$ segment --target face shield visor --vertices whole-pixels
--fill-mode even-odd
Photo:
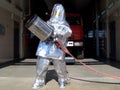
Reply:
[[[61,14],[59,9],[53,12],[53,16],[57,17],[56,18],[60,17],[60,13]]]

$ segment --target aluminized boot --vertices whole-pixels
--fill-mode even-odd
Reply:
[[[65,80],[64,79],[60,79],[58,80],[60,88],[65,88]]]
[[[71,83],[69,82],[71,81],[64,79],[60,79],[58,80],[60,88],[65,88],[66,85]]]
[[[45,81],[43,80],[36,79],[36,80],[32,88],[35,89],[37,89],[45,85]]]

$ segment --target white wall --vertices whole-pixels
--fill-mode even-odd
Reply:
[[[0,24],[4,26],[5,28],[5,34],[1,35],[0,36],[0,62],[3,62],[13,59],[13,20],[11,18],[11,13],[2,8],[0,8]]]
[[[14,58],[14,21],[16,21],[20,23],[20,28],[19,30],[23,30],[21,23],[22,21],[22,12],[16,9],[14,5],[10,3],[6,2],[6,0],[1,0],[0,3],[0,24],[4,26],[5,28],[5,34],[1,35],[0,36],[0,63],[1,63],[13,60]],[[21,37],[20,40],[20,48],[22,48],[22,39]],[[20,31],[20,36],[19,34],[20,38],[22,35],[21,33],[23,32]],[[20,54],[24,53],[22,52],[24,51],[20,51]]]

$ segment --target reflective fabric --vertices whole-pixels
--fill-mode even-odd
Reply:
[[[54,22],[58,21],[63,22],[65,21],[65,12],[64,7],[60,4],[55,4],[52,10],[50,21]]]
[[[50,59],[50,58],[55,59],[63,60],[64,56],[64,52],[59,48],[52,42],[40,42],[37,50],[37,53],[36,53],[38,56]]]
[[[71,36],[72,30],[70,29],[68,24],[65,19],[64,13],[64,9],[62,5],[60,4],[55,4],[52,12],[51,17],[47,22],[48,25],[52,26],[54,30],[53,33],[52,38],[54,39],[49,39],[48,37],[48,39],[44,41],[40,41],[40,42],[37,49],[36,55],[41,57],[55,59],[63,60],[64,58],[64,53],[61,49],[56,46],[54,42],[58,40],[62,41],[63,45],[66,46],[67,38]],[[60,14],[59,16],[55,16],[57,15],[53,13],[58,11],[57,10],[58,10]]]
[[[36,73],[36,78],[35,82],[33,86],[33,89],[36,89],[44,85],[45,84],[46,74],[49,66],[50,60],[48,59],[38,57],[38,60],[36,70],[37,68]],[[56,72],[58,76],[58,80],[60,87],[61,88],[65,88],[65,85],[69,83],[69,79],[67,70],[66,69],[66,65],[65,61],[59,60],[52,60],[53,62],[54,67]]]
[[[59,85],[60,85],[60,88],[64,88],[65,84],[67,84],[68,80],[68,73],[66,69],[65,57],[65,53],[58,47],[55,44],[56,41],[60,40],[65,47],[66,45],[66,44],[68,37],[70,37],[72,33],[72,30],[70,28],[68,23],[66,22],[64,14],[64,9],[62,5],[60,4],[55,4],[53,8],[52,15],[51,13],[51,17],[47,22],[47,24],[54,28],[54,29],[53,33],[51,37],[44,41],[40,41],[38,46],[36,54],[39,57],[38,60],[36,74],[37,74],[36,79],[36,80],[40,81],[39,80],[45,81],[46,74],[48,69],[49,63],[51,61],[52,61],[56,72],[57,72]],[[42,84],[39,82],[35,82],[33,86],[34,87],[40,87],[38,86]]]

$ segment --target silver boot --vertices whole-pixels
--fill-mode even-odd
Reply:
[[[45,81],[43,80],[36,79],[35,83],[34,83],[32,88],[35,89],[37,89],[45,85]]]
[[[70,80],[68,79],[60,79],[58,80],[60,88],[66,88],[64,87],[68,84],[70,84]]]
[[[60,79],[58,80],[60,88],[65,88],[65,80],[64,79]]]

